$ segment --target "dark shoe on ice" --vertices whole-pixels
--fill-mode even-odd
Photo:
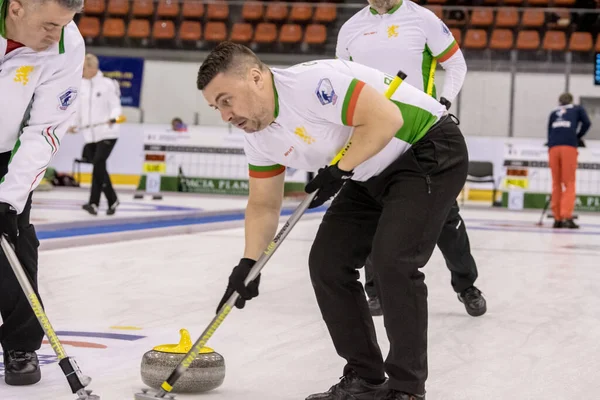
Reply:
[[[328,392],[314,394],[307,397],[306,400],[378,400],[387,390],[387,380],[380,384],[371,384],[359,377],[354,370],[342,377],[339,383],[331,387]]]
[[[32,385],[40,381],[41,375],[38,358],[35,352],[13,351],[11,350],[4,354],[5,380],[6,384],[15,386]]]
[[[487,309],[486,301],[481,292],[481,291],[474,286],[471,286],[459,294],[458,295],[458,299],[464,304],[467,311],[469,315],[474,316],[480,316],[486,313]]]

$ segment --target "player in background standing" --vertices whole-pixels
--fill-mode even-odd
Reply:
[[[81,87],[77,113],[77,127],[73,126],[68,130],[72,133],[82,132],[86,143],[84,153],[90,154],[93,165],[92,181],[89,202],[81,207],[92,215],[97,215],[102,191],[105,195],[108,203],[107,215],[113,215],[119,203],[117,195],[112,185],[110,177],[107,171],[107,161],[117,141],[119,134],[119,125],[109,122],[120,116],[122,112],[119,83],[115,80],[104,76],[100,70],[98,58],[92,54],[86,54],[83,72],[83,81]]]
[[[12,243],[37,295],[38,241],[34,227],[30,222],[32,192],[38,185],[74,117],[77,95],[81,83],[85,47],[83,39],[72,17],[83,8],[83,0],[0,0],[0,178],[0,234],[7,236]],[[6,384],[11,385],[29,385],[40,381],[41,375],[36,351],[40,348],[44,334],[6,258],[0,251],[0,308],[3,324],[0,328],[0,341],[3,351]]]
[[[320,310],[337,352],[346,362],[342,380],[327,392],[309,396],[309,400],[424,400],[427,375],[427,288],[421,270],[429,260],[447,214],[466,179],[468,158],[465,141],[454,119],[438,101],[406,83],[401,83],[389,101],[384,95],[394,77],[360,64],[341,60],[311,61],[285,69],[268,68],[248,47],[223,41],[206,57],[199,71],[197,84],[209,104],[220,112],[223,119],[246,132],[244,149],[249,165],[249,196],[245,214],[245,248],[243,257],[232,271],[221,306],[235,290],[242,296],[235,306],[244,307],[246,301],[258,295],[260,275],[246,287],[244,281],[253,266],[275,235],[280,215],[286,167],[319,172],[306,187],[308,193],[318,192],[309,207],[317,207],[336,196],[324,216],[312,246],[308,262],[312,284]],[[374,275],[379,286],[390,350],[384,362],[357,269],[362,267],[371,252],[374,259]],[[339,162],[327,167],[349,139],[352,143]]]
[[[591,125],[588,115],[583,107],[573,104],[573,96],[569,93],[564,93],[559,98],[559,107],[553,110],[549,117],[548,128],[549,164],[552,176],[552,209],[555,221],[553,227],[575,229],[580,227],[573,221],[573,213],[576,197],[576,176],[578,149],[583,137],[587,132]]]
[[[370,4],[345,22],[339,32],[336,50],[336,58],[354,61],[375,68],[392,75],[401,68],[407,75],[406,82],[436,97],[436,88],[430,76],[431,67],[435,68],[434,61],[440,63],[446,71],[440,102],[448,109],[462,87],[467,69],[466,63],[461,51],[452,34],[443,22],[429,10],[407,0],[369,0]],[[458,203],[455,201],[449,213],[437,243],[451,272],[451,284],[470,316],[482,316],[487,310],[486,302],[480,290],[474,286],[478,273],[476,264],[471,254],[469,240],[464,222],[460,216]],[[382,315],[381,306],[373,278],[372,260],[369,256],[365,265],[365,290],[369,299],[369,305],[372,315]]]

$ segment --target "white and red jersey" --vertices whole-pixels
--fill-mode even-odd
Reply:
[[[288,167],[309,171],[315,171],[328,164],[347,143],[354,130],[353,124],[354,110],[362,88],[366,84],[383,94],[394,77],[375,69],[353,62],[338,59],[306,62],[286,69],[272,68],[275,94],[275,121],[263,130],[245,135],[245,152],[252,177],[272,177],[282,172]],[[378,153],[355,168],[353,180],[364,181],[380,173],[412,145],[422,138],[446,111],[444,106],[418,89],[404,82],[399,87],[391,98],[401,111],[405,123],[393,139]]]
[[[90,79],[83,79],[80,90],[77,111],[77,124],[80,133],[82,133],[86,143],[96,143],[108,139],[116,139],[119,137],[120,129],[118,124],[108,125],[107,121],[118,118],[122,112],[119,83],[115,80],[104,76],[102,72],[98,71],[96,75]]]
[[[406,82],[423,91],[427,89],[430,67],[435,57],[440,64],[452,57],[460,48],[448,27],[430,10],[407,0],[403,0],[385,14],[381,15],[368,6],[359,11],[344,23],[339,32],[336,49],[336,58],[355,61],[362,64],[376,68],[388,74],[395,74],[400,70],[407,74]],[[432,95],[437,98],[435,87]]]
[[[38,52],[5,39],[5,0],[0,0],[0,153],[13,151],[7,174],[0,182],[0,201],[10,204],[20,213],[23,209],[30,192],[35,189],[43,177],[45,171],[54,155],[58,150],[62,139],[67,130],[75,121],[76,101],[81,82],[85,50],[84,41],[74,21],[64,27],[62,36],[59,42],[46,50]]]

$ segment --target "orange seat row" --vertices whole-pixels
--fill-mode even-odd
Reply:
[[[545,10],[537,8],[527,8],[521,13],[517,7],[504,7],[495,12],[489,8],[481,7],[474,8],[470,16],[460,20],[456,20],[444,18],[443,14],[443,10],[441,6],[428,6],[427,8],[434,12],[439,18],[444,20],[450,26],[456,26],[469,25],[475,27],[487,27],[494,26],[498,28],[514,28],[520,25],[524,27],[541,27],[545,25],[546,21]],[[558,10],[551,12],[558,16],[559,22],[556,27],[561,27],[560,20],[570,21],[570,15],[568,10]],[[566,29],[568,23],[563,25]]]
[[[534,30],[524,30],[520,31],[515,35],[513,31],[508,29],[494,29],[488,37],[488,31],[481,29],[468,29],[464,35],[460,29],[452,28],[451,30],[458,43],[465,49],[473,49],[482,50],[488,48],[495,50],[509,50],[513,49],[524,50],[539,50],[541,45],[542,50],[584,52],[589,52],[594,50],[594,43],[592,35],[587,32],[573,32],[567,40],[567,35],[562,31],[547,31],[542,40],[540,33]],[[600,34],[596,41],[595,51],[600,51]]]
[[[576,0],[484,0],[483,3],[492,6],[500,6],[504,5],[513,6],[518,6],[525,7],[523,6],[538,7],[569,7],[574,5]],[[438,4],[442,5],[448,3],[448,0],[427,0],[428,5],[434,4]]]
[[[296,22],[307,22],[311,20],[318,22],[333,22],[337,16],[337,9],[334,3],[319,3],[315,5],[308,3],[298,3],[288,7],[286,3],[276,2],[265,4],[259,1],[246,1],[242,7],[242,16],[244,20],[254,21],[264,19],[271,21],[283,21],[287,19]],[[85,0],[84,15],[102,15],[107,11],[109,15],[118,16],[126,16],[131,12],[134,17],[149,17],[154,15],[156,0]],[[177,0],[158,0],[156,7],[156,13],[159,18],[175,18],[179,16],[180,10],[183,17],[188,19],[201,18],[205,15],[205,4],[200,0],[185,0],[181,3]],[[225,20],[229,18],[230,11],[228,3],[207,3],[206,8],[206,15],[209,20]]]
[[[107,18],[101,26],[99,18],[94,17],[82,17],[79,21],[78,26],[80,31],[85,38],[97,38],[101,36],[108,38],[122,38],[126,36],[132,38],[141,39],[151,38],[168,40],[177,38],[177,34],[182,41],[198,41],[202,39],[216,42],[228,39],[240,43],[254,42],[259,43],[293,43],[324,44],[327,38],[326,26],[319,24],[309,24],[305,28],[297,24],[283,24],[279,30],[274,23],[258,23],[255,28],[251,23],[235,23],[229,32],[224,22],[214,21],[206,23],[203,30],[202,25],[199,21],[183,21],[178,27],[172,20],[159,20],[154,22],[152,26],[148,20],[142,19],[133,19],[127,24],[121,18]]]

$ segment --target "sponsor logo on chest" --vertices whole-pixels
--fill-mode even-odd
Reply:
[[[34,67],[30,65],[29,65],[18,67],[15,73],[14,82],[20,83],[24,86],[26,86],[29,82],[29,77],[32,72],[33,72],[34,68]]]
[[[294,131],[294,134],[300,138],[306,143],[311,144],[315,142],[315,139],[308,134],[306,130],[302,125],[301,127],[297,127]]]

